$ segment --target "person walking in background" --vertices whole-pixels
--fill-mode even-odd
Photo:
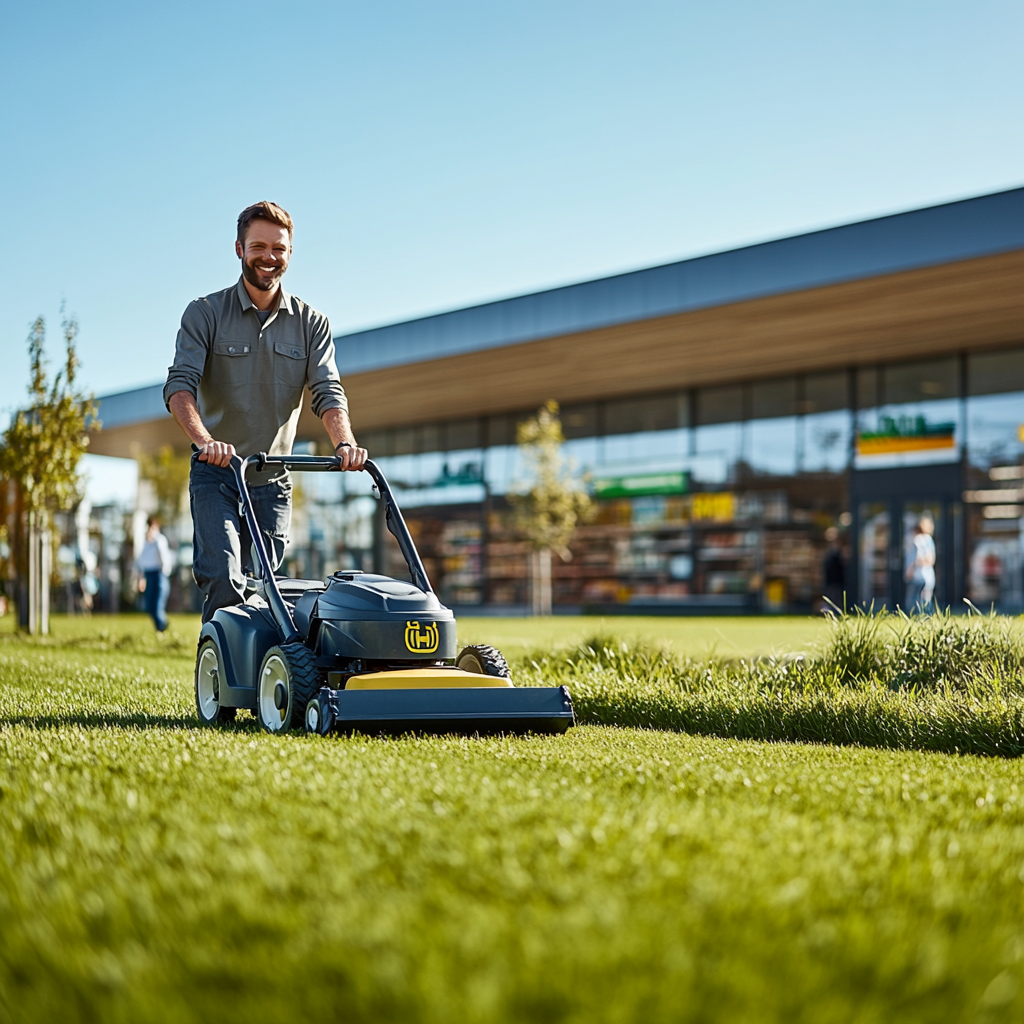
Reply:
[[[169,594],[170,582],[169,578],[173,567],[172,560],[167,540],[160,530],[159,520],[154,516],[150,516],[147,521],[146,540],[136,562],[136,567],[142,575],[139,582],[139,588],[144,596],[144,609],[152,618],[158,633],[167,630],[166,606]]]
[[[908,546],[905,576],[907,582],[906,607],[907,612],[921,611],[931,612],[936,579],[935,572],[936,550],[933,538],[934,530],[934,521],[928,516],[922,516],[914,527],[911,542]]]
[[[846,604],[846,565],[840,540],[840,533],[837,527],[833,526],[826,529],[825,538],[829,545],[824,558],[822,567],[824,580],[824,596],[829,605],[845,611]]]

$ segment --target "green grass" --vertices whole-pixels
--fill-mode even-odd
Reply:
[[[751,657],[816,648],[827,635],[827,624],[822,617],[614,617],[555,616],[540,618],[490,618],[464,617],[459,620],[459,633],[462,643],[491,643],[513,659],[539,651],[549,652],[580,644],[596,634],[612,634],[630,643],[669,644],[674,651],[695,657],[713,656],[731,658]],[[136,644],[152,642],[153,649],[159,649],[149,618],[141,615],[80,617],[53,616],[52,633],[56,639],[93,643],[96,637],[106,636],[107,643]],[[193,643],[199,632],[199,616],[171,615],[172,633],[179,638]],[[0,617],[0,637],[14,630],[14,616]]]
[[[351,1021],[451,1022],[1019,1021],[1024,1011],[1024,781],[1018,760],[887,749],[741,741],[652,728],[586,725],[559,737],[506,739],[267,737],[245,715],[229,730],[196,729],[191,703],[192,620],[174,624],[181,638],[153,636],[142,619],[108,621],[58,623],[56,640],[0,642],[0,1021]],[[907,701],[989,698],[998,681],[954,658],[931,689],[899,676],[909,645],[932,642],[919,624],[904,642],[892,635],[817,648],[817,661],[688,661],[676,638],[668,655],[649,643],[574,650],[570,635],[545,671],[572,674],[578,703],[592,721],[602,705],[627,722],[630,690],[681,700],[737,688],[767,699],[816,687]],[[964,641],[1012,676],[1013,635],[992,646],[993,625],[984,639]],[[870,649],[875,682],[856,674]],[[530,659],[520,655],[516,670],[529,682]],[[782,682],[793,671],[807,678],[797,688]]]

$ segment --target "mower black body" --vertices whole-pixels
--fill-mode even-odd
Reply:
[[[456,620],[435,595],[384,474],[370,460],[365,464],[385,505],[386,522],[404,554],[413,583],[360,571],[338,571],[321,581],[277,578],[273,575],[261,533],[248,500],[244,474],[250,465],[305,470],[338,471],[340,460],[310,456],[271,457],[260,455],[232,463],[260,570],[243,604],[219,609],[200,632],[200,655],[207,640],[215,643],[218,659],[215,684],[220,708],[258,710],[260,671],[268,652],[288,644],[317,675],[316,708],[309,714],[319,733],[335,729],[367,731],[531,731],[562,732],[574,722],[571,701],[567,688],[515,688],[509,680],[456,676],[452,665],[457,653]]]

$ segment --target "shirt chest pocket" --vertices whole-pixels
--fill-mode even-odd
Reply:
[[[229,386],[251,382],[255,363],[255,345],[250,341],[222,339],[214,341],[212,364],[213,374],[218,383]]]
[[[289,386],[300,389],[304,386],[306,379],[307,355],[305,342],[296,340],[279,340],[274,342],[274,374],[276,380]]]

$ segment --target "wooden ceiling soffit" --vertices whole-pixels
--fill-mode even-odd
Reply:
[[[940,353],[1024,341],[1024,250],[653,319],[347,376],[340,366],[357,431],[518,410],[537,406],[549,398],[570,402],[760,378],[790,373],[931,356]],[[299,437],[316,437],[322,432],[306,407],[299,425]]]

